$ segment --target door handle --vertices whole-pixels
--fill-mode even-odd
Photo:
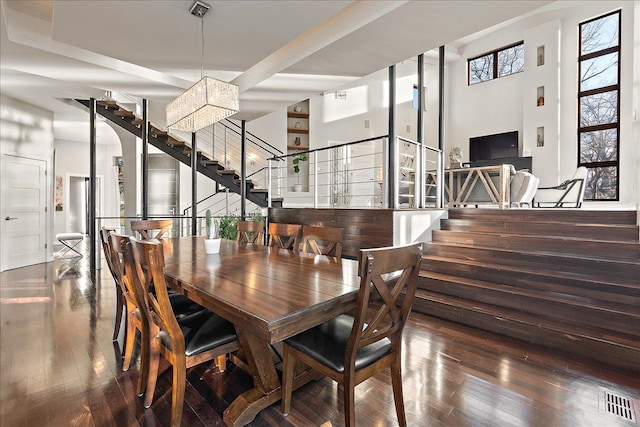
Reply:
[[[10,220],[16,220],[20,218],[11,217],[7,216],[6,218],[5,216],[5,220],[9,221]]]

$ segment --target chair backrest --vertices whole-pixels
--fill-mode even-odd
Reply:
[[[162,239],[165,235],[168,236],[173,226],[173,220],[135,220],[130,222],[132,231],[137,232],[141,239],[146,240],[150,240],[154,239],[158,240]]]
[[[132,273],[131,266],[127,264],[127,256],[131,253],[131,248],[129,242],[130,236],[118,234],[112,231],[109,235],[111,250],[112,248],[112,261],[117,280],[121,287],[123,294],[127,301],[137,307],[139,307],[140,301],[140,293],[136,291],[131,275]]]
[[[385,338],[390,338],[393,349],[398,350],[401,343],[402,332],[412,306],[416,290],[423,246],[419,243],[406,246],[361,250],[359,261],[359,275],[361,280],[353,326],[346,350],[345,366],[354,366],[358,349]]]
[[[276,246],[280,248],[293,250],[294,252],[298,252],[299,248],[299,239],[302,226],[297,224],[270,223],[268,232],[269,236],[268,246]]]
[[[158,242],[138,240],[131,238],[133,275],[132,275],[136,288],[141,294],[139,310],[144,311],[149,321],[154,323],[162,331],[168,334],[171,351],[177,354],[184,354],[185,348],[184,336],[174,314],[168,293],[166,280],[164,274],[164,258],[163,245]],[[151,283],[156,291],[151,292]]]
[[[537,189],[536,178],[532,174],[526,171],[518,171],[511,181],[510,190],[511,190],[510,199],[511,204],[518,206],[529,203],[531,200],[527,201],[526,199],[532,192],[532,185]],[[533,197],[532,193],[531,197]]]
[[[577,200],[577,204],[578,208],[582,204],[586,187],[586,183],[588,172],[587,168],[583,166],[578,167],[572,179],[576,181],[575,185],[567,196],[567,200]]]
[[[302,251],[305,253],[311,253],[332,256],[337,258],[341,258],[342,252],[343,228],[328,227],[304,226],[302,230]]]
[[[100,237],[104,255],[108,267],[110,271],[117,286],[122,286],[119,282],[113,262],[113,256],[114,256],[110,240],[110,234],[116,231],[112,229],[107,229],[103,227],[100,231]]]
[[[522,204],[526,204],[530,206],[531,206],[533,199],[534,198],[538,188],[540,180],[538,177],[532,176],[532,178],[529,184],[527,192],[523,197],[520,203]]]
[[[237,221],[237,242],[241,243],[262,244],[264,237],[264,222],[244,221]]]

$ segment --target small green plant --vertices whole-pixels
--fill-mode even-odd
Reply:
[[[220,219],[220,223],[219,227],[220,231],[220,237],[231,240],[235,240],[237,233],[237,225],[238,217],[231,215],[225,215]]]
[[[293,165],[293,169],[294,173],[298,174],[300,171],[300,166],[301,166],[300,162],[304,162],[308,160],[307,155],[303,153],[294,156],[292,161]]]
[[[212,239],[219,238],[219,229],[217,221],[212,219],[210,210],[208,209],[205,216],[206,236],[207,239]]]

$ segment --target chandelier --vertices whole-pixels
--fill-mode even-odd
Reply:
[[[204,62],[204,35],[203,16],[211,7],[206,3],[196,0],[191,9],[191,13],[201,18],[202,42],[201,80],[196,83],[166,106],[166,119],[169,128],[193,132],[213,124],[238,112],[239,108],[239,86],[209,77],[202,77]]]

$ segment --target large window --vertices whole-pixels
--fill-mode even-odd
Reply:
[[[468,60],[468,84],[471,85],[524,71],[524,45],[522,41],[517,43],[485,54]]]
[[[579,59],[578,116],[578,165],[588,167],[588,173],[584,200],[619,200],[618,186],[619,150],[619,132],[620,52],[621,37],[620,36],[621,12],[617,11],[582,23],[579,27],[580,47]]]

